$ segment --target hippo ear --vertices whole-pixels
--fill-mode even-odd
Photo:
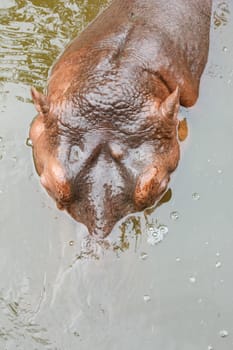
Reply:
[[[180,93],[178,85],[177,87],[172,94],[170,94],[166,99],[166,100],[161,103],[160,108],[161,113],[164,117],[175,118],[177,115],[179,110],[180,104]]]
[[[140,176],[136,184],[136,186],[134,196],[134,201],[138,209],[141,210],[154,204],[154,200],[155,198],[158,185],[156,180],[156,176],[158,171],[156,167],[154,165],[150,165],[149,167],[145,169],[143,173]]]
[[[31,93],[32,99],[34,103],[36,109],[38,113],[45,115],[48,113],[49,109],[49,104],[47,96],[46,96],[39,92],[33,87],[31,87]]]

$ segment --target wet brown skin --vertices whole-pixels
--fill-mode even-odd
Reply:
[[[117,221],[127,214],[141,210],[154,204],[166,190],[170,175],[176,169],[179,159],[179,145],[177,139],[177,116],[180,104],[187,107],[192,106],[198,98],[200,78],[206,63],[208,53],[211,0],[114,0],[66,49],[52,68],[46,95],[41,94],[32,87],[32,96],[38,115],[32,124],[30,131],[30,137],[33,143],[33,153],[35,165],[43,186],[56,201],[59,208],[64,209],[76,220],[85,224],[90,233],[103,237],[108,235]]]

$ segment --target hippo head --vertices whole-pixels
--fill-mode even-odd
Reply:
[[[128,102],[124,104],[124,98],[109,105],[103,103],[94,91],[84,93],[75,98],[63,98],[56,104],[57,98],[52,93],[45,96],[32,88],[32,97],[38,114],[31,126],[30,135],[33,145],[34,162],[42,184],[56,202],[59,209],[64,209],[76,220],[85,224],[91,234],[105,237],[110,233],[115,223],[125,215],[153,205],[165,191],[171,174],[177,166],[179,158],[179,147],[177,139],[177,115],[179,107],[179,88],[169,94],[162,100],[158,98],[135,98],[133,110],[129,113],[128,108]],[[92,108],[95,100],[95,109]]]

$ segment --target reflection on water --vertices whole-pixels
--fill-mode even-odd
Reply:
[[[75,246],[76,251],[77,251],[75,260],[86,259],[91,259],[98,260],[107,254],[107,252],[114,253],[117,258],[120,253],[124,252],[129,249],[135,252],[137,252],[140,247],[140,238],[142,234],[145,230],[145,224],[143,224],[143,215],[137,214],[139,215],[131,215],[127,218],[122,220],[122,222],[117,229],[115,236],[114,233],[110,235],[104,239],[98,239],[89,235],[85,236],[78,242],[72,241],[71,246]]]
[[[216,8],[213,15],[214,20],[214,24],[215,28],[217,28],[219,27],[227,24],[229,20],[230,13],[229,4],[225,1],[223,1],[219,3]]]
[[[51,341],[49,340],[49,336],[46,329],[33,321],[34,317],[34,310],[31,310],[31,305],[27,303],[27,297],[24,289],[19,292],[21,296],[18,296],[13,299],[12,295],[3,296],[0,291],[0,305],[1,317],[0,340],[1,345],[1,340],[6,342],[8,344],[18,344],[18,345],[22,342],[25,350],[25,345],[29,349],[32,344],[39,344],[45,346],[50,344],[51,346]]]
[[[168,229],[167,225],[161,224],[157,219],[155,220],[150,216],[153,212],[150,208],[150,215],[145,212],[134,215],[130,215],[122,220],[122,222],[113,233],[104,239],[97,239],[94,237],[88,235],[78,242],[72,241],[68,243],[72,246],[75,246],[77,252],[75,260],[86,259],[94,259],[98,260],[107,254],[107,252],[114,252],[117,257],[123,252],[129,250],[136,253],[140,251],[142,240],[146,240],[147,244],[153,246],[163,241],[168,233]],[[171,212],[171,220],[177,220],[179,216],[178,212]],[[156,206],[152,209],[155,210]]]
[[[44,87],[47,77],[49,68],[64,46],[94,18],[102,7],[106,6],[108,0],[102,0],[62,1],[49,1],[39,0],[27,1],[23,0],[5,1],[0,14],[0,81],[8,81]]]
[[[178,126],[178,137],[179,141],[183,142],[184,141],[185,141],[188,136],[188,125],[187,120],[185,117],[184,119],[180,120]]]

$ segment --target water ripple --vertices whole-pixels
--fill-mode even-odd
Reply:
[[[70,40],[74,36],[83,29],[86,24],[97,14],[100,8],[98,1],[93,5],[87,3],[90,1],[80,1],[78,5],[75,1],[42,1],[35,0],[31,1],[27,0],[7,1],[0,11],[1,22],[0,20],[0,81],[8,81],[17,83],[21,82],[29,85],[44,86],[47,78],[49,68],[59,53]]]

